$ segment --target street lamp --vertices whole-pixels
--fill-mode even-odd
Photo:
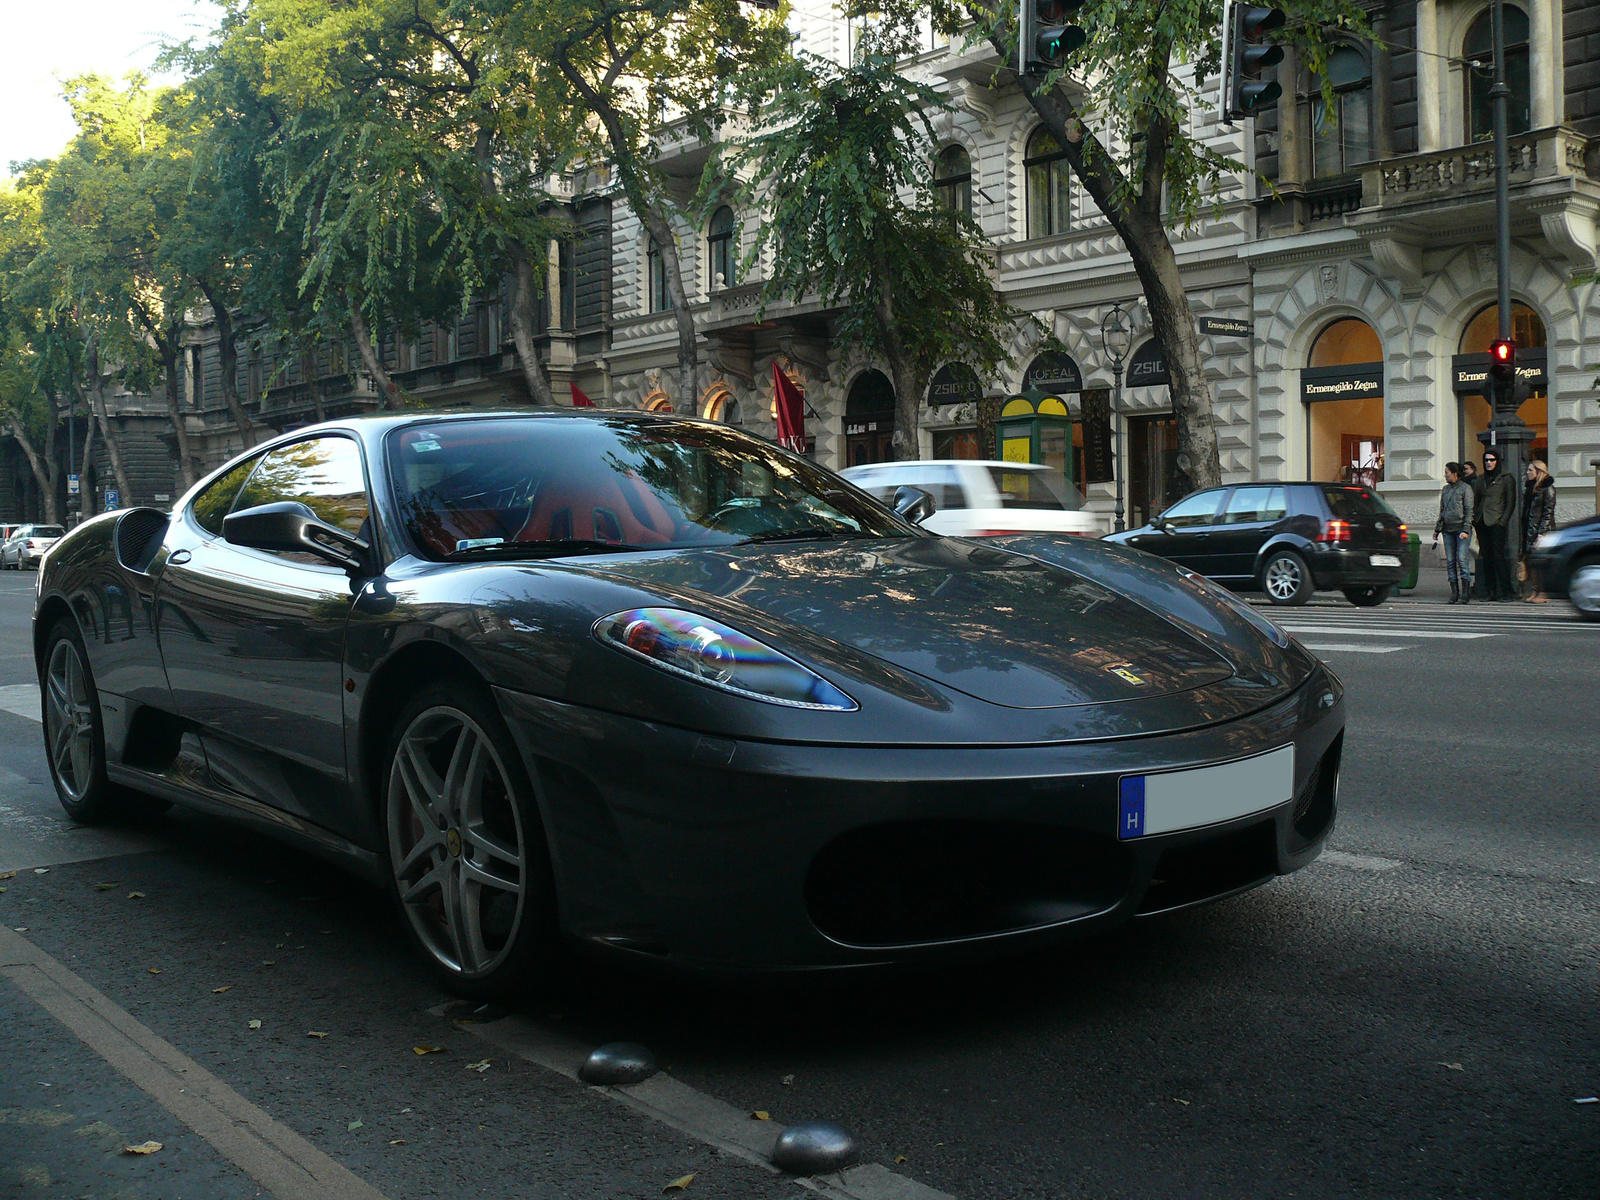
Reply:
[[[1113,470],[1115,490],[1114,531],[1121,532],[1125,530],[1122,463],[1122,372],[1131,348],[1133,332],[1129,313],[1117,302],[1104,316],[1101,325],[1102,347],[1112,367],[1115,390],[1113,405],[1115,440]]]

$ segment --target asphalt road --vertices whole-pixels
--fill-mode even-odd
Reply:
[[[797,1185],[748,1160],[716,1113],[840,1121],[883,1172],[821,1183],[836,1194],[980,1197],[1595,1197],[1600,1194],[1600,1105],[1574,1102],[1600,1092],[1600,629],[1522,606],[1308,606],[1288,619],[1346,680],[1350,710],[1339,826],[1323,862],[1248,895],[1050,953],[892,981],[730,986],[575,968],[553,993],[502,1019],[465,1023],[407,949],[382,897],[321,863],[200,816],[176,812],[137,829],[71,830],[57,809],[40,746],[28,637],[32,575],[2,574],[0,596],[0,874],[0,1006],[7,1047],[0,1077],[0,1195],[183,1198],[250,1196],[649,1197],[689,1173],[688,1196],[795,1197]],[[647,1043],[676,1082],[669,1091],[623,1099],[563,1076],[573,1052],[617,1038]],[[228,1129],[268,1131],[230,1157]],[[272,1184],[273,1162],[311,1172]],[[161,1151],[130,1156],[123,1147],[155,1140]]]

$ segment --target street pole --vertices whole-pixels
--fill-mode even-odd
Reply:
[[[1122,393],[1122,363],[1119,358],[1113,365],[1115,396],[1113,410],[1113,425],[1115,438],[1113,468],[1115,488],[1114,531],[1119,533],[1125,531],[1122,453],[1123,398]]]

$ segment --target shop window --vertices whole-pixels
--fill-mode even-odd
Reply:
[[[1372,158],[1371,72],[1367,60],[1361,52],[1351,46],[1335,48],[1326,62],[1326,78],[1333,91],[1332,103],[1327,102],[1322,91],[1323,78],[1314,76],[1306,105],[1312,141],[1312,175],[1321,178],[1348,173]]]
[[[952,145],[944,150],[936,157],[934,165],[934,187],[938,201],[946,210],[972,216],[972,170],[970,156],[964,148],[958,145]]]
[[[1464,393],[1460,397],[1461,456],[1477,461],[1485,445],[1478,436],[1488,429],[1492,414],[1490,402],[1480,393]],[[1535,431],[1531,450],[1534,457],[1549,462],[1548,382],[1533,384],[1528,399],[1518,408],[1518,416]],[[1519,353],[1519,367],[1527,362],[1526,350],[1543,350],[1547,346],[1545,326],[1538,313],[1525,304],[1514,302],[1512,306],[1512,330]],[[1468,323],[1463,333],[1458,352],[1462,354],[1488,354],[1491,343],[1499,336],[1498,306],[1492,304],[1479,311]]]
[[[1307,410],[1309,479],[1363,483],[1371,487],[1384,479],[1384,404],[1382,380],[1383,356],[1382,343],[1370,325],[1356,318],[1342,318],[1325,327],[1314,343],[1306,366],[1318,372],[1318,383],[1303,389]]]
[[[1494,136],[1494,103],[1490,93],[1494,83],[1492,10],[1485,10],[1469,28],[1463,46],[1466,87],[1466,122],[1469,141],[1489,140]],[[1529,21],[1525,11],[1506,4],[1503,9],[1506,81],[1510,91],[1507,102],[1508,134],[1526,133],[1531,127]]]
[[[737,282],[737,259],[736,224],[732,208],[722,205],[713,215],[710,223],[708,236],[710,277],[712,291],[735,286]]]
[[[977,428],[942,430],[933,432],[933,458],[937,460],[961,459],[966,460],[978,460],[988,457],[984,452],[981,437]]]
[[[1024,158],[1028,207],[1028,238],[1038,238],[1065,232],[1070,226],[1070,171],[1065,152],[1048,130],[1041,126],[1029,137]]]
[[[876,370],[866,370],[851,385],[846,401],[845,422],[846,446],[846,466],[889,461],[893,459],[892,441],[895,415],[895,395],[892,384],[886,375]]]
[[[663,258],[657,245],[653,239],[649,242],[648,255],[649,312],[667,312],[672,307],[668,290],[666,272]]]

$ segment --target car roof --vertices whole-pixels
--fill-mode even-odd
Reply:
[[[988,460],[966,459],[924,460],[920,459],[857,465],[846,468],[840,473],[847,474],[854,471],[879,470],[908,470],[921,467],[938,466],[989,467],[1011,470],[1041,471],[1054,469],[1043,464],[1023,463],[1000,460]]]

